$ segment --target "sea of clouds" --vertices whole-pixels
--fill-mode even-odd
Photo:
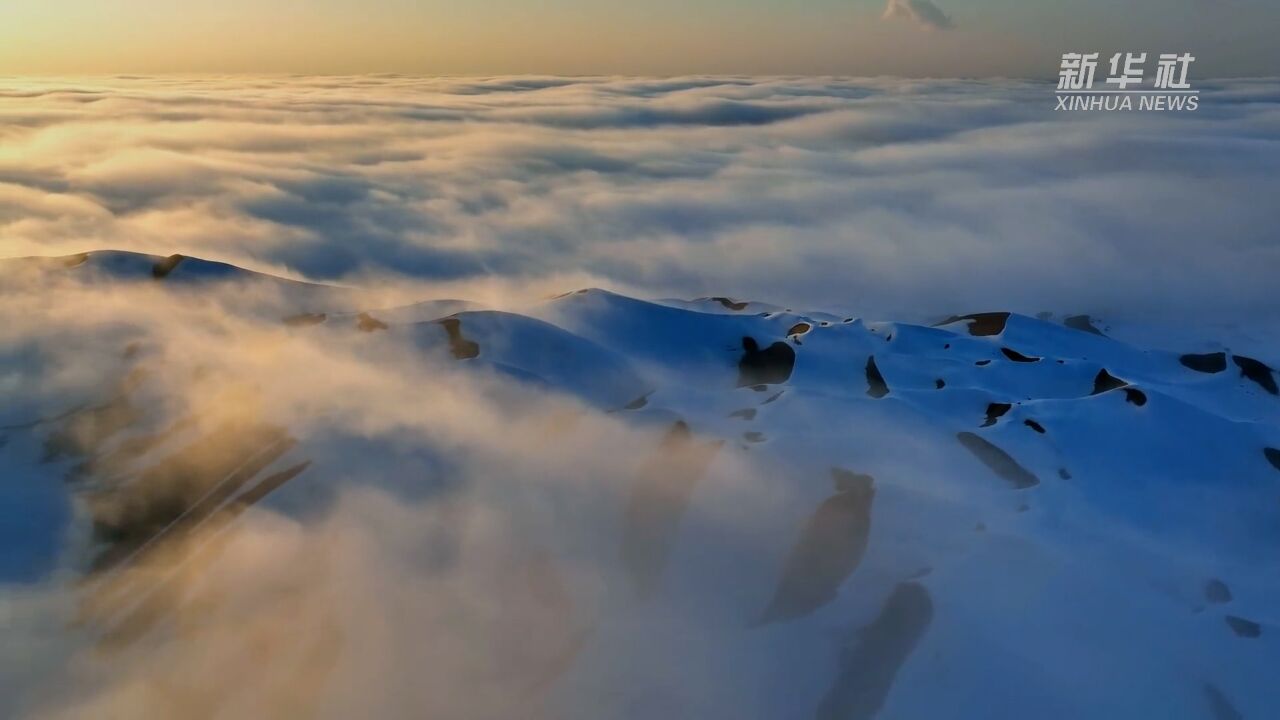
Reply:
[[[1271,79],[1201,82],[1200,111],[1183,113],[1054,113],[1053,85],[1045,82],[811,78],[690,77],[661,79],[532,77],[430,78],[361,77],[0,79],[0,256],[51,255],[107,248],[195,255],[291,276],[358,285],[400,282],[458,295],[520,298],[594,285],[643,296],[729,295],[803,307],[903,316],[992,309],[1072,311],[1147,318],[1275,312],[1274,283],[1280,269],[1276,197],[1280,195],[1280,82]]]
[[[1091,312],[1111,318],[1274,318],[1280,154],[1280,80],[1206,82],[1196,114],[1055,114],[1051,83],[712,77],[708,78],[359,78],[0,79],[0,256],[59,255],[106,248],[207,257],[285,276],[506,305],[590,285],[645,297],[719,295],[890,317],[997,309]],[[831,458],[754,460],[727,451],[704,483],[727,502],[696,508],[688,554],[715,568],[666,603],[636,610],[618,577],[616,527],[634,478],[658,447],[662,428],[638,426],[556,394],[465,370],[384,335],[343,341],[233,312],[245,293],[182,305],[149,280],[128,287],[29,287],[0,301],[0,407],[6,452],[5,521],[24,532],[38,518],[31,496],[98,490],[62,481],[68,464],[39,462],[48,424],[31,423],[100,402],[135,365],[149,372],[142,399],[158,428],[190,416],[203,432],[251,411],[295,435],[310,466],[281,501],[242,516],[220,562],[185,570],[171,583],[197,600],[165,609],[173,629],[115,654],[96,647],[103,624],[83,615],[84,568],[94,549],[83,507],[74,502],[56,526],[54,573],[35,583],[0,586],[0,715],[39,717],[512,717],[538,717],[531,699],[554,693],[581,717],[749,716],[733,708],[810,708],[829,687],[843,625],[769,635],[742,631],[791,535],[816,503],[796,494]],[[875,549],[847,623],[866,626],[887,592],[920,559],[893,543]],[[1106,633],[1087,663],[1045,652],[1082,671],[1102,705],[1130,679],[1096,657],[1180,654]],[[930,454],[911,434],[868,424],[857,431],[915,461]],[[1035,685],[990,671],[991,682],[1073,702],[1081,681]],[[970,491],[926,499],[964,521]],[[973,665],[970,639],[954,639],[958,667]],[[957,680],[950,696],[990,704]],[[1004,635],[984,633],[982,651],[1006,648]],[[887,490],[915,478],[902,472],[879,479]],[[1146,612],[1131,596],[1115,606]]]

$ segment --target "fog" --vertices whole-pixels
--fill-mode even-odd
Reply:
[[[1194,113],[1056,113],[1049,84],[1014,81],[921,81],[826,78],[543,78],[427,79],[388,77],[39,80],[11,84],[0,98],[0,253],[11,256],[117,249],[205,257],[284,275],[370,286],[401,281],[432,288],[419,295],[461,294],[478,282],[503,296],[535,286],[547,293],[594,285],[644,297],[722,295],[886,317],[1001,309],[1180,318],[1273,313],[1270,288],[1280,264],[1275,235],[1277,84],[1272,80],[1200,81],[1200,110]]]

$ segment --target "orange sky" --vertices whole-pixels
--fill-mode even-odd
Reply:
[[[1280,71],[1277,52],[1265,28],[1280,27],[1280,5],[1258,2],[1218,4],[1193,0],[1138,0],[1121,8],[1094,0],[1061,3],[1000,0],[889,0],[794,0],[653,0],[641,4],[610,0],[475,0],[468,2],[393,0],[229,0],[204,4],[141,0],[6,0],[0,4],[0,73],[74,74],[183,72],[500,74],[517,73],[609,74],[766,73],[938,76],[1052,76],[1062,52],[1081,49],[1197,52],[1200,74],[1263,75]]]

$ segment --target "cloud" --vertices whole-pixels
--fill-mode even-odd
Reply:
[[[930,0],[889,0],[882,16],[885,19],[907,19],[926,29],[935,30],[955,28],[954,23],[951,18]]]
[[[0,559],[0,713],[6,717],[169,716],[175,703],[221,715],[338,718],[362,713],[380,717],[487,718],[564,716],[541,706],[557,680],[596,634],[614,660],[579,664],[589,686],[565,699],[579,717],[617,716],[614,673],[623,667],[651,691],[693,698],[717,684],[727,693],[740,679],[719,674],[724,662],[690,669],[703,683],[669,683],[669,649],[638,647],[622,621],[629,603],[614,590],[625,586],[617,558],[616,528],[637,470],[652,458],[671,419],[640,424],[495,372],[466,368],[424,347],[440,326],[403,326],[368,336],[334,324],[289,333],[275,318],[244,316],[237,307],[277,307],[270,287],[209,288],[188,304],[151,281],[88,288],[58,273],[37,292],[7,292],[0,308],[0,419],[6,455],[35,489],[6,487],[2,509],[31,522],[0,518],[6,531],[40,534],[65,550],[60,556],[22,542],[22,553],[62,569],[65,575],[14,578],[9,555]],[[79,575],[114,537],[97,524],[134,513],[197,478],[254,462],[254,437],[287,427],[287,453],[268,472],[309,462],[302,474],[224,526],[210,520],[158,544],[121,572]],[[16,420],[58,416],[67,407],[94,406],[117,391],[139,412],[129,418],[141,452],[98,453],[96,466],[64,484],[65,463],[24,461],[60,420],[33,428]],[[689,514],[726,542],[744,543],[751,557],[772,557],[788,544],[754,536],[764,528],[785,537],[810,502],[778,507],[779,490],[741,457],[725,456],[712,477],[742,496],[731,508],[695,507]],[[647,614],[645,622],[704,628],[679,646],[697,647],[725,606],[707,584],[698,591],[706,607],[683,607]],[[75,516],[44,517],[45,499],[86,483],[94,489],[77,495]],[[574,379],[584,374],[569,352],[551,356]],[[123,482],[113,475],[136,460],[150,468]],[[665,458],[664,473],[680,473],[681,461]],[[776,518],[754,522],[767,502]],[[738,633],[737,625],[715,628],[716,635]],[[140,378],[124,392],[115,380]]]
[[[665,603],[641,607],[625,589],[617,533],[632,486],[672,417],[656,395],[651,425],[602,411],[579,395],[544,393],[509,366],[464,372],[447,357],[441,326],[359,334],[352,318],[294,331],[278,321],[295,310],[271,288],[234,287],[187,304],[161,293],[144,262],[137,287],[45,287],[4,294],[0,309],[0,453],[29,483],[6,483],[0,511],[23,515],[12,526],[46,539],[28,557],[67,574],[0,592],[0,715],[20,717],[170,717],[176,705],[228,716],[538,717],[528,692],[546,693],[548,717],[790,717],[827,692],[844,631],[869,624],[894,584],[950,555],[982,516],[954,458],[937,457],[924,427],[869,408],[910,406],[853,401],[847,418],[776,403],[779,455],[727,445],[692,499]],[[46,79],[43,92],[0,100],[0,115],[41,118],[6,130],[0,149],[0,255],[61,254],[105,248],[194,255],[344,284],[342,309],[377,308],[434,295],[537,309],[530,299],[596,284],[643,296],[727,296],[890,319],[984,310],[1065,311],[1172,321],[1274,319],[1277,132],[1278,83],[1272,79],[1207,84],[1197,115],[1055,115],[1047,83],[827,78],[420,79],[388,77],[112,80],[85,89]],[[169,549],[179,556],[213,542],[216,558],[174,578],[159,630],[119,653],[97,651],[91,635],[110,623],[83,620],[80,575],[96,548],[82,504],[67,508],[60,493],[100,490],[98,483],[63,482],[74,461],[39,462],[47,425],[32,433],[28,420],[95,406],[137,366],[142,416],[122,456],[147,465],[191,447],[190,476],[232,453],[199,452],[219,427],[287,427],[298,443],[278,468],[310,460],[305,476],[245,513],[230,536],[191,535]],[[929,575],[968,630],[916,676],[972,668],[948,686],[908,687],[897,702],[983,701],[991,667],[1022,668],[1025,611],[994,622],[987,565],[1022,598],[1044,596],[1045,571],[1070,553],[1080,568],[1120,573],[1097,548],[1097,526],[1089,540],[1041,553],[1003,527],[989,549]],[[762,608],[796,531],[829,493],[826,447],[886,480],[876,517],[877,546],[839,612],[798,630],[742,632]],[[1094,604],[1117,631],[1095,633],[1087,651],[1110,655],[1107,640],[1188,616],[1177,597],[1155,615],[1147,602]],[[1184,682],[1186,649],[1203,638],[1159,632],[1171,644],[1130,658],[1128,668]],[[1183,552],[1165,568],[1146,546],[1133,550],[1122,589],[1188,582]],[[1098,680],[1027,684],[1026,703],[1078,703],[1079,686],[1122,694],[1126,671]],[[703,385],[669,385],[691,405],[690,421],[730,415],[755,394],[745,387],[721,401]],[[548,347],[572,337],[497,333],[485,351]],[[590,375],[557,346],[540,358],[567,383]],[[608,326],[632,351],[666,352],[639,326]],[[1047,653],[1045,678],[1069,677],[1080,652]],[[161,563],[129,579],[144,591],[172,573]],[[1077,627],[1081,618],[1066,614],[1044,627]],[[732,376],[733,353],[709,360]],[[799,383],[789,397],[824,396]],[[922,533],[945,557],[921,552]],[[835,394],[866,397],[846,382]]]
[[[749,388],[734,389],[736,346],[702,333],[718,326],[734,341],[759,318],[724,314],[713,325],[676,309],[592,294],[522,308],[566,324],[575,315],[608,339],[660,389],[642,412],[604,412],[579,394],[549,392],[502,365],[511,358],[568,388],[598,371],[631,375],[596,354],[609,343],[509,315],[481,312],[463,317],[461,333],[484,345],[478,361],[453,361],[441,324],[399,325],[391,312],[372,311],[393,326],[361,333],[350,315],[304,328],[279,322],[297,299],[272,282],[203,286],[187,296],[178,283],[187,261],[158,283],[146,258],[118,254],[22,279],[32,263],[6,263],[0,278],[0,456],[12,476],[0,488],[0,527],[8,533],[0,570],[0,716],[20,718],[172,718],[175,708],[197,708],[212,717],[648,718],[683,714],[709,718],[786,717],[810,713],[830,691],[848,638],[873,623],[893,587],[920,574],[944,614],[893,693],[911,717],[936,717],[938,707],[982,708],[1009,683],[990,668],[1020,668],[1031,650],[1050,648],[1013,708],[1078,707],[1095,716],[1130,694],[1133,671],[1173,689],[1186,687],[1186,648],[1205,648],[1201,635],[1173,631],[1200,599],[1201,555],[1098,520],[1070,493],[1045,496],[1049,518],[1028,522],[980,467],[940,451],[948,422],[900,401],[868,402],[845,354],[863,351],[806,337],[806,367],[776,404]],[[819,616],[753,628],[810,517],[832,496],[831,463],[875,474],[876,500],[870,548],[856,574]],[[280,431],[289,437],[261,475],[304,466],[304,472],[230,519],[174,533],[125,571],[81,574],[103,550],[164,525],[110,523],[149,508],[172,513],[169,491],[191,482],[198,491],[256,479],[263,436],[272,448]],[[1166,516],[1182,507],[1210,536],[1234,539],[1269,565],[1254,529],[1274,526],[1272,513],[1222,513],[1199,466],[1156,480],[1145,445],[1129,451],[1137,466],[1107,473],[1115,448],[1103,443],[1082,482],[1149,488]],[[696,260],[736,275],[764,262],[784,273],[815,270],[753,221],[732,231],[738,256],[724,254],[715,238],[690,246],[670,236],[624,247],[622,262]],[[70,447],[88,447],[114,415],[101,407],[126,409],[128,427],[84,457],[48,457],[46,440],[69,426]],[[679,412],[702,444],[717,423],[731,423],[715,458],[663,438]],[[1119,656],[1119,669],[1083,685],[1065,681],[1083,653]],[[322,184],[289,191],[348,209],[365,195]],[[1055,604],[1049,585],[1107,588],[1106,602]],[[956,422],[975,424],[992,391],[961,387]],[[672,223],[716,237],[729,199],[720,196],[706,217]],[[102,262],[139,281],[95,284],[86,272]],[[1265,706],[1268,662],[1242,675]],[[744,427],[768,428],[769,442],[749,449],[734,440]],[[935,150],[925,155],[943,173],[969,156]],[[759,409],[768,425],[722,419],[745,405]],[[819,247],[825,242],[794,213],[797,240]],[[878,171],[923,161],[906,152],[879,159]],[[5,575],[37,550],[43,572]],[[1064,452],[1043,445],[1031,457],[1058,468]],[[660,569],[662,581],[646,601],[633,588]],[[354,290],[342,290],[344,308],[377,307]],[[1049,633],[1026,635],[1026,617],[1050,617]],[[901,327],[898,346],[941,331]],[[1241,423],[1222,417],[1238,444],[1254,442]],[[1186,700],[1172,691],[1157,715],[1174,715]],[[979,213],[995,210],[963,194],[951,202]],[[1234,442],[1212,462],[1239,468]],[[679,490],[694,465],[705,471],[693,490]],[[810,200],[812,212],[826,213],[838,195]],[[1250,568],[1231,574],[1232,588],[1249,587]],[[886,260],[866,274],[894,267],[891,246],[878,246]],[[968,361],[929,358],[952,373]],[[1106,630],[1078,638],[1085,619]],[[943,670],[959,674],[951,684],[933,681]],[[678,525],[664,509],[682,502]],[[1132,629],[1155,640],[1135,647]]]
[[[1054,113],[1050,88],[1034,82],[696,76],[685,78],[437,78],[388,77],[42,80],[0,101],[0,117],[37,116],[41,122],[8,126],[0,150],[0,255],[59,254],[107,248],[201,256],[279,273],[355,285],[416,284],[450,289],[566,291],[562,283],[587,283],[645,296],[733,295],[792,305],[894,317],[960,312],[974,307],[1163,315],[1250,313],[1267,306],[1279,260],[1273,237],[1276,149],[1268,143],[1280,90],[1271,79],[1205,84],[1200,111],[1180,117],[1158,113]],[[1161,273],[1163,292],[1147,292],[1131,279],[1144,271]]]

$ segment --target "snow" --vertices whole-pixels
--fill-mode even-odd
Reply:
[[[74,347],[86,357],[65,358],[63,316],[10,318],[3,357],[0,432],[0,596],[88,592],[66,578],[91,573],[91,559],[112,540],[88,537],[94,503],[128,498],[131,484],[202,437],[201,422],[177,428],[129,456],[120,451],[168,426],[177,410],[243,382],[249,390],[221,407],[237,428],[251,428],[249,407],[294,435],[298,443],[241,485],[221,508],[230,528],[279,517],[301,537],[359,487],[452,519],[451,493],[462,487],[494,516],[480,522],[487,552],[470,555],[448,529],[391,531],[393,514],[378,515],[373,557],[412,547],[397,582],[446,594],[472,575],[505,577],[512,567],[554,567],[531,626],[514,580],[479,586],[512,604],[509,617],[484,592],[453,608],[445,625],[408,623],[372,651],[400,657],[400,643],[415,644],[416,672],[463,678],[471,691],[493,672],[503,697],[526,680],[538,690],[513,700],[555,717],[1202,718],[1223,716],[1224,702],[1245,718],[1271,717],[1280,704],[1272,674],[1280,657],[1280,474],[1264,451],[1280,445],[1280,398],[1242,373],[1232,346],[1274,368],[1280,358],[1259,334],[1205,337],[1201,328],[1095,322],[1102,335],[1014,313],[997,334],[972,335],[968,320],[932,326],[791,309],[740,299],[643,300],[595,289],[572,292],[510,313],[450,299],[394,308],[353,305],[348,293],[187,258],[163,280],[199,298],[235,282],[237,302],[219,304],[220,320],[168,346],[172,325],[152,324],[136,304],[118,327],[96,322]],[[42,280],[0,283],[11,316],[24,296],[52,303],[76,285],[49,285],[49,277],[154,292],[156,257],[93,252],[82,266],[41,265]],[[42,461],[40,448],[82,408],[98,406],[123,393],[141,416],[82,442],[79,457]],[[391,619],[434,615],[436,605],[383,603],[371,592],[357,604],[330,607],[356,637],[373,637]],[[791,348],[795,364],[779,382],[741,385],[744,338]],[[120,390],[125,338],[156,344],[165,363],[132,390]],[[985,463],[968,436],[1000,449],[1038,482],[1011,482]],[[341,717],[351,671],[309,689],[332,701],[320,715]],[[1225,371],[1200,373],[1179,361],[1182,353],[1227,349]],[[168,616],[158,612],[133,647],[174,647]],[[760,622],[765,610],[809,579],[823,602],[792,598],[794,611]],[[420,649],[427,629],[462,641],[467,661]],[[247,509],[235,507],[273,474],[311,464]],[[872,489],[853,504],[833,469],[871,476]],[[287,327],[284,310],[326,314],[315,326]],[[195,359],[214,367],[215,384],[181,375]],[[1228,615],[1260,624],[1258,638],[1233,632]],[[869,393],[868,359],[873,357],[888,393]],[[1103,370],[1128,386],[1094,394]],[[91,616],[90,628],[109,635],[119,618]],[[115,457],[111,478],[82,463]],[[216,558],[190,572],[224,578]],[[440,717],[467,716],[433,694]],[[1009,403],[1009,410],[984,426],[991,403]],[[1205,591],[1214,581],[1229,588],[1229,601]],[[218,593],[254,595],[255,589],[232,584]],[[504,715],[475,701],[472,716]],[[256,345],[238,346],[236,331],[253,334]],[[360,312],[382,325],[361,332]],[[286,376],[266,372],[281,356]],[[198,576],[185,592],[204,593]]]

